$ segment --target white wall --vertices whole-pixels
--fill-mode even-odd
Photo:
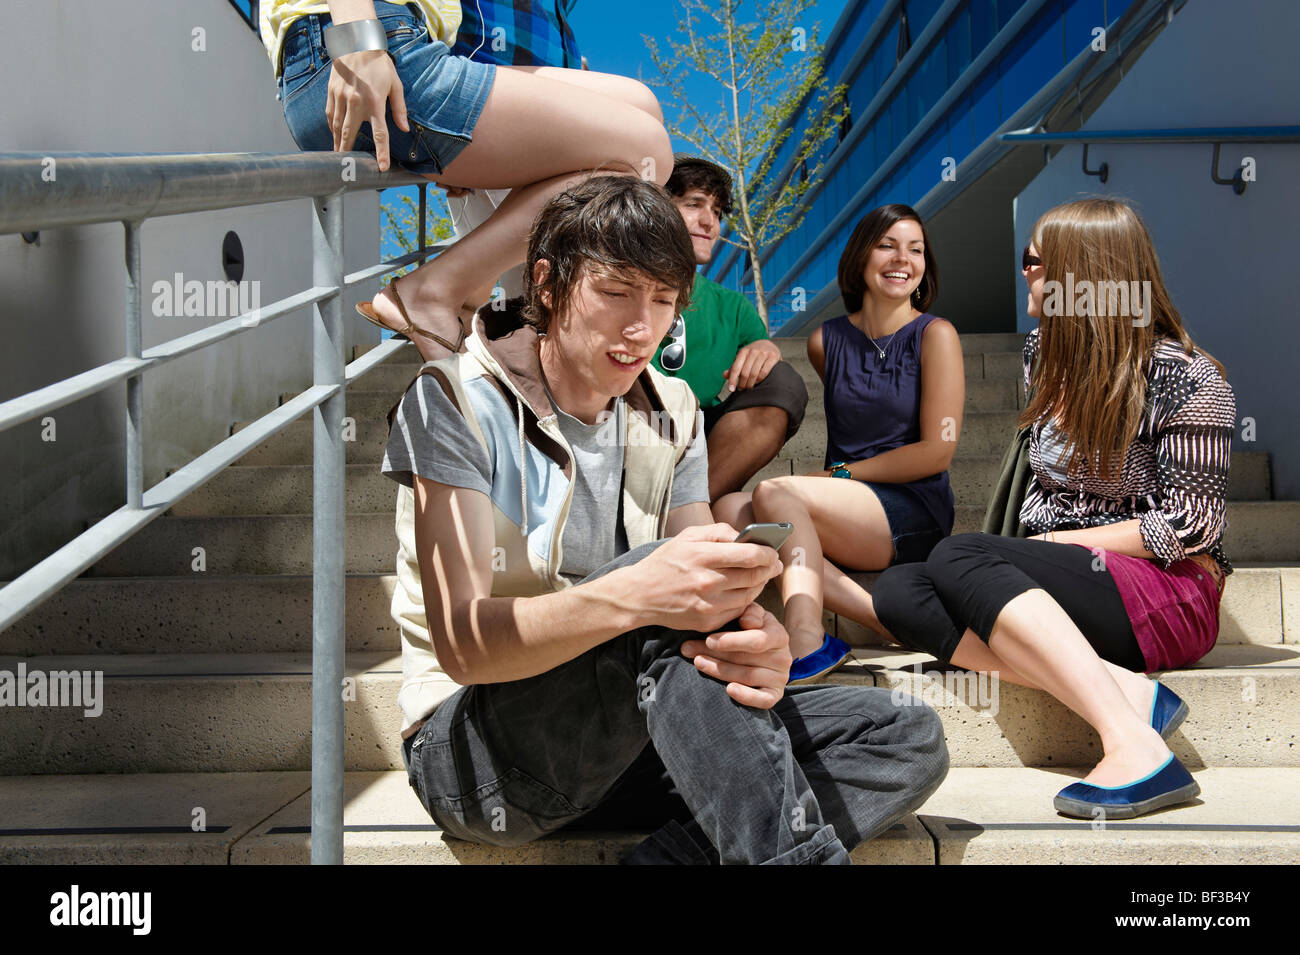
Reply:
[[[1017,199],[1014,269],[1019,269],[1019,252],[1038,216],[1052,206],[1088,195],[1122,196],[1133,202],[1151,230],[1170,292],[1194,340],[1224,363],[1237,396],[1238,417],[1256,419],[1256,442],[1243,442],[1240,425],[1233,448],[1272,453],[1275,497],[1300,498],[1300,437],[1294,427],[1300,319],[1296,293],[1300,183],[1300,144],[1224,144],[1219,174],[1227,179],[1247,155],[1257,160],[1257,178],[1240,197],[1210,179],[1211,144],[1091,146],[1090,167],[1109,162],[1109,181],[1103,185],[1080,171],[1082,146],[1065,147]],[[1291,0],[1236,0],[1231,4],[1189,2],[1136,63],[1084,127],[1091,130],[1300,124],[1300,79],[1294,40],[1300,33],[1300,5]],[[1019,330],[1031,329],[1021,281],[1018,297]]]
[[[280,110],[270,64],[261,43],[226,0],[185,0],[180,4],[139,0],[47,0],[26,6],[20,24],[0,32],[0,71],[7,89],[0,128],[0,152],[296,152]],[[123,227],[111,224],[41,232],[39,248],[14,235],[0,235],[0,319],[7,333],[0,355],[0,401],[122,356],[124,348]],[[124,502],[124,386],[55,411],[56,442],[43,441],[38,421],[0,434],[0,509],[0,578],[12,576]],[[232,423],[257,417],[277,405],[279,393],[303,390],[312,379],[309,308],[145,374],[146,486],[227,436]],[[222,279],[221,242],[228,229],[240,235],[245,253],[245,281],[259,280],[263,305],[311,285],[311,200],[147,220],[141,229],[146,348],[215,323],[223,318],[154,317],[152,283],[179,273],[201,281]],[[345,251],[348,270],[379,261],[378,194],[362,191],[345,200]],[[351,304],[372,294],[372,283],[347,294],[348,344],[378,341],[378,333],[353,313]],[[194,50],[194,29],[203,28],[205,51]]]

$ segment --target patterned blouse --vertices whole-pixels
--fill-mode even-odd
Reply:
[[[1231,440],[1237,419],[1234,392],[1211,361],[1199,354],[1188,357],[1176,341],[1162,338],[1156,344],[1148,375],[1146,407],[1136,440],[1127,450],[1119,479],[1072,475],[1063,482],[1047,447],[1040,440],[1042,421],[1030,428],[1030,460],[1033,473],[1020,514],[1021,522],[1036,532],[1093,527],[1139,518],[1142,543],[1165,566],[1201,552],[1210,554],[1227,573],[1233,572],[1220,544],[1226,525],[1226,496]],[[1027,335],[1023,354],[1026,389],[1038,349],[1038,329]]]

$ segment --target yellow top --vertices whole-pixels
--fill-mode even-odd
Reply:
[[[328,3],[323,0],[261,0],[259,21],[260,33],[278,78],[281,71],[281,51],[288,29],[295,20],[307,15],[330,13]],[[461,8],[459,0],[412,0],[420,9],[431,34],[452,47],[461,21]]]

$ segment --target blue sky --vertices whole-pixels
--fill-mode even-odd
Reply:
[[[614,0],[579,0],[570,18],[580,48],[592,70],[622,74],[640,79],[653,87],[658,73],[647,51],[642,34],[652,35],[662,51],[668,51],[667,38],[675,34],[681,7],[677,0],[639,0],[635,4]],[[809,10],[808,23],[809,33],[814,24],[819,24],[818,36],[824,44],[848,0],[818,0]],[[704,102],[715,101],[721,89],[710,80],[703,80],[695,88]],[[745,3],[741,9],[745,19],[753,19],[753,3]],[[675,149],[685,148],[683,143],[674,142]]]
[[[654,36],[662,50],[668,50],[667,39],[675,33],[681,7],[677,0],[638,0],[634,3],[623,0],[579,0],[570,18],[580,49],[592,70],[620,74],[640,79],[653,87],[658,74],[642,38],[643,34]],[[823,45],[848,0],[817,0],[807,13],[809,34],[814,24],[819,24],[817,34]],[[690,91],[704,103],[716,101],[722,91],[712,80],[702,78]],[[385,229],[381,253],[386,257],[398,254],[400,250]],[[431,187],[429,191],[430,206],[441,205],[442,190]],[[743,19],[753,19],[753,3],[747,1],[742,7]],[[674,150],[693,151],[684,143],[674,140]],[[414,195],[414,186],[408,189]]]

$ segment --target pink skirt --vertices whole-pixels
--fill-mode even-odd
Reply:
[[[1196,561],[1184,560],[1174,563],[1166,570],[1153,561],[1107,551],[1104,556],[1105,564],[1116,584],[1146,664],[1146,672],[1180,668],[1196,662],[1213,648],[1219,631],[1220,593],[1212,574]]]

